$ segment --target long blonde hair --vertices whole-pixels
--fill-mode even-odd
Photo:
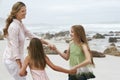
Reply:
[[[94,65],[93,57],[89,47],[88,44],[88,43],[85,32],[84,27],[81,25],[73,25],[72,28],[74,33],[75,39],[81,48],[82,43],[83,44],[87,44],[88,50],[90,52],[92,64]]]
[[[82,43],[88,44],[86,36],[85,31],[82,25],[73,25],[72,27],[75,37],[75,38],[77,42],[77,43],[81,44]]]
[[[26,6],[23,2],[18,2],[14,4],[10,13],[10,14],[6,20],[6,24],[4,30],[3,28],[4,35],[3,33],[4,37],[7,35],[8,35],[8,30],[9,26],[13,20],[14,19],[16,18],[16,15],[21,8],[21,7]]]

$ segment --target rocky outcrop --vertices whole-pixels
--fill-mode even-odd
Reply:
[[[55,33],[55,37],[57,37],[68,36],[69,35],[69,31],[61,31],[57,33]]]
[[[116,56],[120,56],[120,52],[115,45],[113,45],[109,44],[111,45],[104,50],[104,54],[112,55]]]
[[[46,39],[50,39],[54,37],[54,35],[49,33],[45,33],[47,34],[44,34],[43,38]]]
[[[113,42],[117,42],[117,38],[115,37],[109,37],[109,43]]]
[[[106,37],[101,34],[98,33],[92,37],[95,39],[104,39]]]
[[[95,57],[101,58],[105,57],[105,54],[102,53],[97,51],[91,50],[92,56]]]

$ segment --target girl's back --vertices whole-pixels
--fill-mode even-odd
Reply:
[[[31,69],[31,74],[33,78],[33,80],[49,80],[47,75],[45,71],[46,70],[35,70]]]
[[[49,80],[47,75],[45,69],[41,67],[38,68],[34,66],[29,56],[25,57],[29,60],[28,61],[31,73],[33,80]]]

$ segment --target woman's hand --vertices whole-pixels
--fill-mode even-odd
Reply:
[[[49,42],[48,46],[50,49],[55,50],[56,48],[54,44],[50,44]]]
[[[20,59],[16,59],[16,63],[17,63],[19,68],[22,68],[22,64]]]
[[[55,45],[51,44],[48,42],[42,39],[40,39],[42,43],[47,45],[50,49],[54,50],[55,49]]]

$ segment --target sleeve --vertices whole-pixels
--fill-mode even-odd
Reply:
[[[11,50],[12,51],[11,54],[12,54],[11,57],[15,59],[16,61],[16,59],[20,59],[19,45],[19,39],[18,41],[19,37],[18,39],[19,35],[19,30],[18,26],[12,25],[13,26],[9,27],[8,34],[9,32],[9,38]]]
[[[25,36],[31,39],[33,38],[37,38],[41,39],[41,38],[37,36],[32,33],[24,26],[23,26],[25,34]]]

